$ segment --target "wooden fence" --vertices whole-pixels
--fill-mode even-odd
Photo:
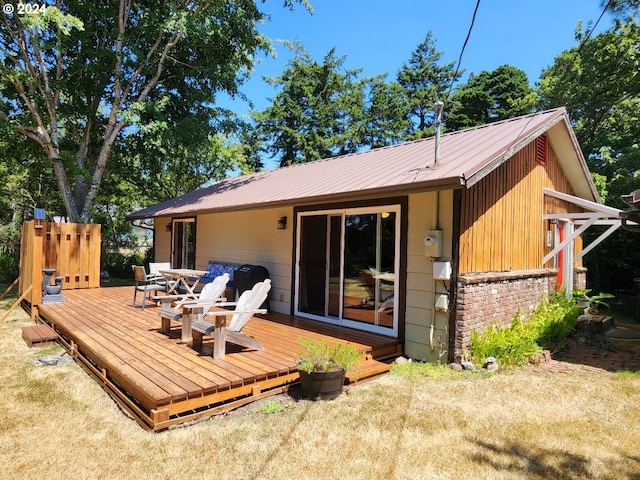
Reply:
[[[42,294],[43,268],[56,268],[55,276],[63,276],[63,295],[65,289],[95,288],[100,286],[101,225],[92,224],[51,223],[32,220],[23,224],[21,234],[21,249],[19,294],[28,293],[24,298],[33,305],[41,304]],[[28,288],[32,287],[31,291],[27,293]]]

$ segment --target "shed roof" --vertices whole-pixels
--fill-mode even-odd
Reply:
[[[438,160],[435,162],[435,141],[434,137],[342,156],[229,178],[130,214],[128,219],[138,219],[162,216],[175,216],[218,211],[251,209],[271,206],[333,201],[370,195],[385,195],[439,189],[470,187],[507,160],[541,134],[546,133],[576,194],[588,200],[600,201],[572,128],[565,108],[559,108],[441,135]]]

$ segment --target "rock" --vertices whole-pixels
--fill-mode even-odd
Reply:
[[[449,364],[448,367],[456,371],[462,371],[463,369],[462,365],[458,363],[453,362]]]
[[[534,365],[538,366],[542,365],[546,363],[545,355],[542,353],[536,353],[530,357],[529,362],[530,363]]]
[[[463,361],[461,364],[462,368],[469,371],[476,372],[477,370],[477,369],[472,362],[468,361]]]
[[[395,363],[397,364],[404,365],[402,364],[412,363],[411,360],[404,357],[399,357],[395,359]]]
[[[485,362],[483,366],[483,368],[487,370],[489,372],[493,372],[498,370],[499,366],[495,358],[493,357],[488,357]]]

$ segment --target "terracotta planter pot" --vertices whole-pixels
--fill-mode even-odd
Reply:
[[[345,370],[337,370],[339,371],[319,372],[314,372],[308,373],[300,371],[300,376],[301,386],[306,396],[311,399],[330,400],[334,399],[340,395],[342,391],[345,377]]]

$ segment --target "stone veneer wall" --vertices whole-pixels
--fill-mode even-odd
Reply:
[[[508,325],[518,309],[526,320],[540,302],[543,296],[548,297],[556,288],[557,269],[541,269],[526,271],[459,275],[457,284],[456,321],[456,329],[455,348],[456,352],[463,352],[469,348],[472,330],[482,331],[488,326],[496,322],[502,325]]]

